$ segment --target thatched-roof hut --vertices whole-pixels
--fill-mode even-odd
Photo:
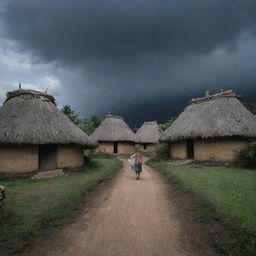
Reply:
[[[107,115],[100,125],[96,128],[94,132],[91,136],[91,140],[99,145],[97,149],[98,152],[102,152],[110,154],[130,154],[134,153],[134,149],[135,135],[133,131],[131,130],[122,117],[111,115]]]
[[[15,91],[7,93],[7,98],[0,110],[0,172],[9,173],[29,173],[41,170],[53,169],[67,167],[75,167],[83,164],[84,162],[82,147],[92,147],[93,144],[87,135],[69,120],[56,106],[54,97],[46,93],[36,91],[19,89]]]
[[[233,91],[229,90],[211,96],[207,90],[205,97],[196,99],[192,99],[190,103],[169,128],[161,135],[160,140],[171,143],[170,152],[171,158],[181,159],[192,158],[198,160],[207,161],[211,160],[218,161],[232,161],[236,159],[240,151],[246,147],[248,138],[256,138],[256,123],[253,114],[245,108]]]
[[[142,126],[137,130],[136,134],[135,143],[139,145],[141,150],[145,152],[147,152],[154,153],[156,144],[160,143],[159,142],[159,139],[161,134],[161,130],[156,121],[152,121],[148,122],[144,122]]]

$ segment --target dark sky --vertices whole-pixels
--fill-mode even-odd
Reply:
[[[147,120],[164,121],[178,114],[186,105],[190,98],[202,96],[207,88],[216,93],[221,89],[233,89],[243,96],[243,101],[256,101],[256,0],[112,0],[9,0],[0,4],[0,99],[3,100],[5,92],[16,88],[19,81],[25,86],[41,90],[47,90],[56,96],[60,107],[65,104],[70,104],[81,116],[86,117],[95,112],[103,116],[107,113],[122,115],[133,126]]]

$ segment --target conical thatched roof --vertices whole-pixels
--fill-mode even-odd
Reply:
[[[161,130],[156,121],[153,121],[149,122],[144,122],[142,126],[138,129],[136,133],[136,137],[135,142],[138,143],[158,143],[161,134]]]
[[[133,131],[131,130],[122,117],[110,115],[107,115],[106,117],[100,125],[96,128],[94,132],[91,136],[92,141],[96,142],[103,141],[110,142],[125,141],[129,141],[134,142],[135,140],[135,135]]]
[[[20,90],[22,89],[7,93],[7,98],[4,104],[0,109],[0,144],[39,144],[37,145],[46,144],[76,144],[91,147],[93,144],[87,135],[67,118],[56,106],[54,97],[48,94],[30,90]]]
[[[238,100],[236,95],[231,90],[213,95],[207,95],[206,97],[197,99],[192,99],[191,102],[168,129],[161,135],[160,140],[163,141],[174,141],[193,138],[205,138],[222,137],[233,136],[256,137],[256,122],[253,114],[244,107],[242,103]]]

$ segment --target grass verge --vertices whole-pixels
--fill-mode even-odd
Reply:
[[[119,171],[122,166],[122,162],[115,158],[111,159],[100,159],[94,160],[87,165],[85,169],[75,173],[70,173],[69,176],[58,177],[51,179],[34,180],[28,179],[20,179],[9,181],[1,181],[0,183],[6,187],[7,197],[5,204],[6,217],[0,226],[0,247],[1,255],[7,255],[21,251],[27,246],[32,243],[34,239],[50,231],[51,227],[59,226],[64,224],[67,217],[73,216],[80,205],[85,202],[85,194],[95,188],[96,185],[105,180],[112,178],[115,173]]]
[[[228,239],[221,234],[217,237],[214,243],[217,247],[222,255],[251,256],[256,254],[256,210],[255,206],[256,192],[256,171],[228,166],[208,166],[197,164],[190,164],[177,166],[173,166],[166,162],[158,162],[151,159],[146,163],[159,172],[178,190],[182,192],[189,191],[194,193],[196,199],[194,205],[194,209],[202,212],[202,221],[212,221],[217,219],[230,230],[232,235]]]

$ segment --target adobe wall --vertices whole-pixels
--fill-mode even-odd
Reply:
[[[237,159],[238,156],[241,150],[243,150],[247,145],[247,140],[242,138],[226,138],[222,139],[221,138],[217,139],[213,139],[201,140],[203,139],[198,140],[194,140],[194,158],[195,160],[206,161],[218,161],[231,162]]]
[[[96,152],[101,153],[113,154],[113,142],[99,142],[98,144],[100,145],[96,148]]]
[[[39,166],[38,151],[38,146],[26,145],[19,146],[17,145],[1,145],[0,148],[0,172],[5,173],[27,173],[35,171],[37,171]]]
[[[187,159],[187,143],[186,141],[182,141],[180,142],[175,142],[171,143],[170,148],[170,158],[173,159]]]
[[[118,142],[118,154],[131,155],[135,153],[135,144],[131,142]]]
[[[58,146],[57,155],[57,167],[60,168],[68,167],[69,168],[76,167],[80,166],[84,164],[84,160],[83,151],[82,147],[81,147],[77,145],[60,145]]]
[[[156,153],[155,151],[157,144],[149,143],[145,144],[148,146],[146,147],[148,148],[144,149],[144,144],[135,144],[138,145],[141,152],[150,153],[150,154],[154,154]]]

